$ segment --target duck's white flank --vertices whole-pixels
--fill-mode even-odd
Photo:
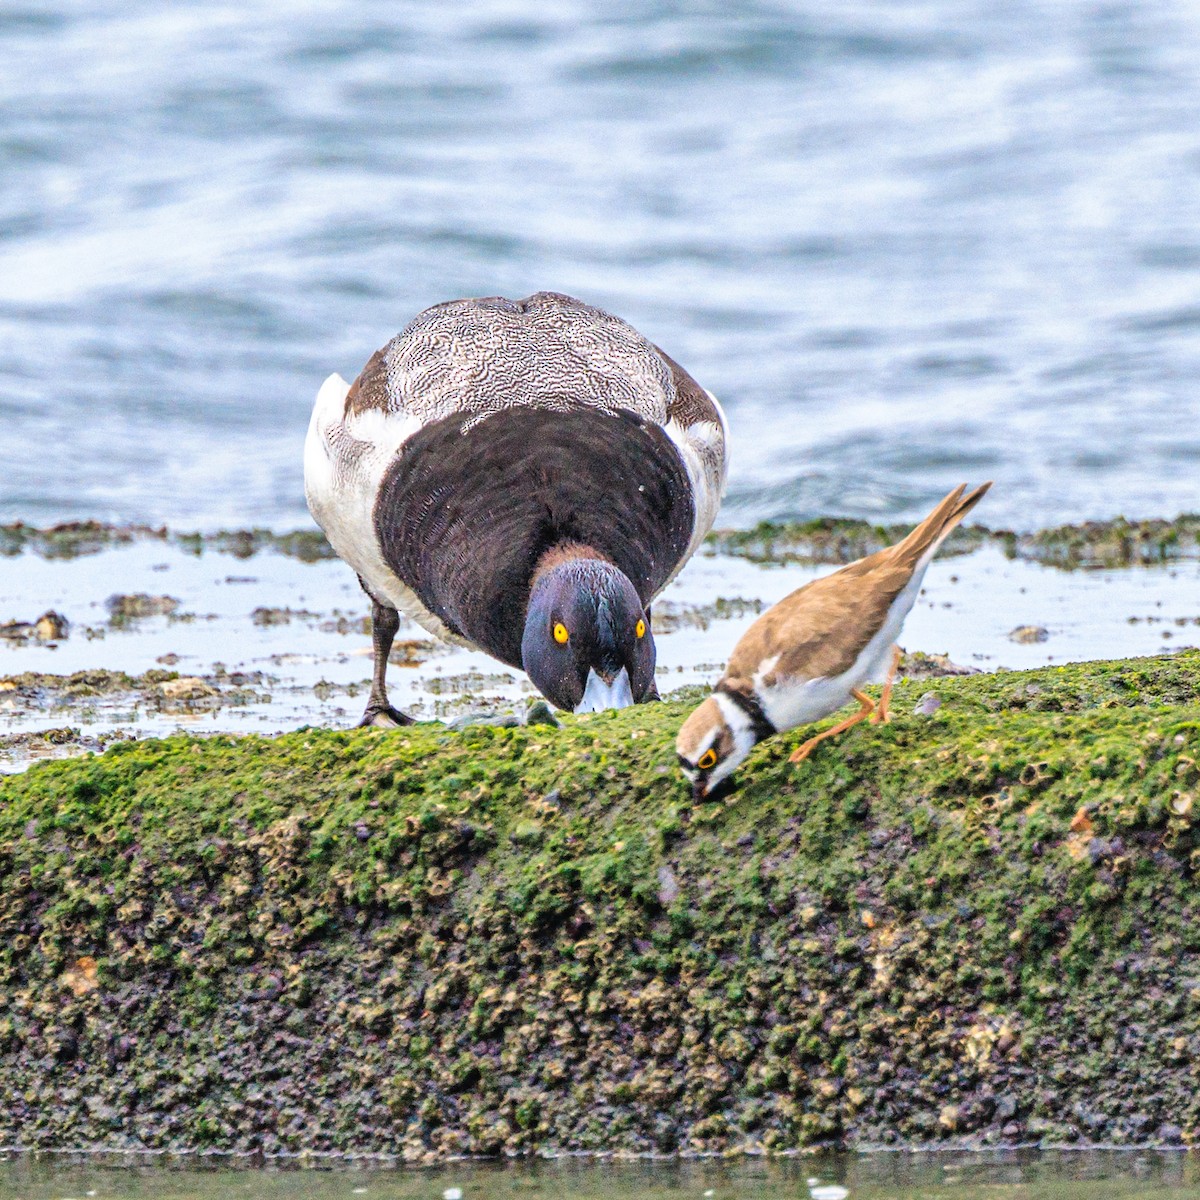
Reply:
[[[719,425],[711,421],[698,421],[685,428],[672,418],[663,425],[663,429],[679,452],[691,485],[695,512],[692,538],[686,552],[667,581],[668,585],[689,560],[712,528],[726,491],[728,460],[728,423],[720,403],[712,393],[704,389],[719,418]]]
[[[386,471],[404,442],[422,427],[420,418],[371,410],[346,418],[345,401],[350,385],[335,372],[326,379],[317,395],[305,444],[305,489],[308,506],[336,553],[361,577],[372,596],[404,613],[433,635],[448,642],[467,645],[426,609],[414,592],[399,579],[383,559],[374,524],[374,505]]]

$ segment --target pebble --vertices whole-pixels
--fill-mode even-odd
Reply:
[[[43,641],[61,640],[68,636],[69,624],[65,617],[53,610],[48,610],[37,619],[34,628],[37,639]]]
[[[913,711],[915,715],[929,716],[936,712],[942,705],[941,699],[935,694],[931,692],[927,692],[921,696]]]
[[[1044,642],[1049,639],[1049,631],[1044,627],[1032,625],[1023,625],[1015,628],[1007,635],[1010,640],[1019,644],[1034,644]]]
[[[545,700],[535,699],[530,703],[523,716],[523,722],[526,726],[537,725],[547,725],[558,727],[562,724]]]
[[[176,611],[180,606],[180,600],[167,595],[154,596],[144,593],[125,594],[115,594],[109,597],[106,603],[111,619],[117,621],[143,618],[153,616],[168,615]]]
[[[197,677],[182,677],[177,679],[164,681],[158,685],[159,690],[164,697],[174,700],[190,700],[219,695],[218,690]]]
[[[503,728],[514,728],[520,725],[521,721],[515,714],[509,713],[472,712],[461,715],[448,722],[447,727],[450,731],[459,732],[477,726],[487,726]]]

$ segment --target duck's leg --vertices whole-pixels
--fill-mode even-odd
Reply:
[[[891,717],[888,707],[902,652],[897,644],[893,649],[893,654],[891,664],[883,686],[882,694],[870,719],[873,724],[890,722]]]
[[[818,743],[843,732],[861,721],[875,710],[875,702],[859,690],[855,689],[850,694],[860,702],[861,707],[858,712],[827,730],[807,740],[790,755],[789,762],[798,763],[806,759]]]
[[[371,596],[373,607],[372,613],[373,633],[374,663],[372,686],[368,704],[358,727],[391,727],[412,724],[414,719],[391,706],[388,701],[385,681],[389,654],[399,625],[399,614],[395,609],[380,603]]]

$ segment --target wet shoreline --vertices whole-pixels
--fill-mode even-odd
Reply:
[[[1171,1196],[1195,1183],[1197,1168],[1195,1157],[1155,1147],[1102,1148],[1064,1147],[1052,1150],[955,1151],[924,1149],[836,1154],[808,1151],[749,1160],[706,1154],[623,1156],[618,1154],[547,1156],[534,1162],[466,1159],[437,1168],[412,1169],[390,1154],[271,1156],[210,1151],[191,1156],[170,1153],[38,1152],[0,1162],[0,1185],[7,1181],[25,1196],[106,1194],[116,1171],[121,1195],[227,1196],[230,1188],[243,1188],[249,1175],[271,1195],[342,1196],[350,1188],[386,1198],[463,1194],[502,1197],[552,1193],[570,1200],[624,1197],[633,1200],[714,1194],[769,1200],[774,1197],[868,1195],[888,1200],[931,1189],[948,1200],[980,1196],[1027,1196],[1031,1187],[1073,1187],[1072,1195],[1108,1198],[1142,1194],[1150,1186]]]
[[[1021,531],[972,523],[954,532],[942,555],[967,552],[987,544],[999,545],[1007,557],[1047,564],[1069,570],[1149,565],[1200,558],[1200,514],[1185,513],[1173,518],[1128,519],[1123,517]],[[31,553],[50,559],[75,559],[131,544],[153,542],[196,555],[211,551],[246,560],[266,551],[310,562],[337,558],[322,532],[314,527],[281,532],[261,527],[180,532],[166,525],[118,524],[90,520],[64,522],[44,527],[18,522],[0,525],[0,559]],[[797,562],[842,565],[900,539],[911,527],[911,523],[879,524],[853,518],[823,517],[805,521],[761,522],[750,528],[716,528],[704,543],[710,551],[762,562]]]
[[[0,770],[21,769],[34,759],[100,751],[118,741],[177,732],[282,732],[303,725],[352,727],[365,705],[371,668],[369,607],[354,578],[316,530],[177,533],[165,527],[81,522],[41,529],[19,523],[0,529]],[[905,649],[938,659],[932,671],[1017,669],[1079,660],[1149,655],[1200,644],[1200,517],[1184,516],[1172,521],[1102,522],[1023,534],[974,526],[957,532],[928,574],[925,590],[905,629]],[[740,633],[763,609],[803,583],[894,540],[907,528],[828,519],[716,532],[653,609],[663,696],[710,685]],[[534,694],[524,674],[480,654],[443,646],[411,622],[402,625],[388,675],[395,702],[420,720],[453,720],[472,713],[519,710]]]

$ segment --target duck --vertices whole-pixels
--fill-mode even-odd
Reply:
[[[371,604],[374,666],[371,693],[360,725],[394,726],[412,721],[387,701],[386,661],[403,615],[443,641],[484,651],[508,666],[523,669],[540,692],[562,711],[593,712],[657,699],[651,604],[695,552],[716,518],[726,485],[728,430],[721,404],[672,358],[623,320],[571,296],[546,290],[521,299],[465,298],[428,307],[371,358],[351,384],[332,373],[318,390],[305,443],[304,472],[307,506],[338,556],[355,572]]]
[[[967,495],[965,483],[950,493],[903,540],[795,590],[757,618],[737,643],[716,689],[687,717],[677,735],[676,750],[681,769],[691,783],[694,802],[716,795],[757,744],[780,733],[823,719],[855,700],[860,706],[855,713],[802,743],[790,756],[791,763],[803,763],[821,742],[840,734],[869,717],[874,724],[890,721],[889,704],[901,655],[896,639],[919,594],[926,571],[943,542],[992,486],[989,480]],[[861,688],[884,673],[884,685],[878,701],[872,700]]]

